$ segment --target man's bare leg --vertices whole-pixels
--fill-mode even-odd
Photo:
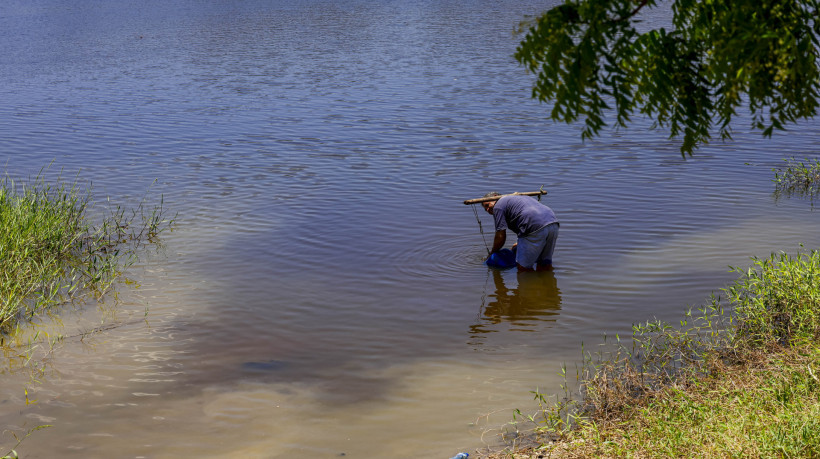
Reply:
[[[552,271],[553,267],[551,263],[543,262],[539,262],[536,266],[536,271]]]
[[[517,264],[518,272],[533,272],[536,270],[534,269],[529,267],[525,267],[519,264]]]

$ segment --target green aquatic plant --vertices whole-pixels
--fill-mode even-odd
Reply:
[[[23,183],[17,182],[6,176],[0,183],[0,341],[20,323],[55,305],[70,302],[88,296],[99,298],[105,294],[124,269],[135,261],[136,250],[143,245],[155,242],[158,235],[173,225],[173,218],[167,220],[162,203],[149,208],[143,202],[130,212],[119,206],[93,206],[91,189],[81,187],[78,181],[68,183],[59,178],[53,183],[47,183],[41,174]]]
[[[775,175],[773,181],[775,184],[775,197],[785,196],[789,197],[793,195],[808,196],[813,198],[820,190],[820,159],[813,160],[808,158],[803,161],[799,161],[794,158],[784,159],[785,167],[773,169]]]
[[[15,449],[20,446],[24,440],[31,436],[35,432],[39,430],[47,428],[52,427],[51,425],[40,425],[30,429],[21,437],[19,437],[13,433],[12,434],[17,442],[12,448],[8,450],[4,456],[0,457],[0,459],[18,459],[19,457],[18,453]]]

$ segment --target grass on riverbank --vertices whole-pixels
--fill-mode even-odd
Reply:
[[[148,210],[142,205],[128,212],[121,208],[92,209],[91,189],[83,189],[76,183],[67,183],[59,179],[52,185],[39,176],[24,183],[18,183],[7,177],[0,183],[0,341],[15,329],[21,321],[28,320],[51,307],[87,296],[101,297],[127,266],[133,262],[136,248],[153,241],[160,232],[170,227],[172,221],[166,220],[162,204]]]
[[[506,451],[486,457],[820,457],[820,310],[820,252],[813,251],[792,257],[781,253],[755,260],[752,268],[738,271],[742,276],[725,291],[725,301],[714,297],[709,304],[689,314],[675,326],[657,321],[635,326],[630,344],[617,343],[616,349],[590,356],[580,376],[582,398],[577,400],[567,399],[558,404],[536,392],[541,409],[535,414],[515,423],[514,442]],[[527,448],[518,447],[525,436],[537,443]]]

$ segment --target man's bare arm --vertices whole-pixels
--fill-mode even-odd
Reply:
[[[493,246],[490,253],[491,254],[498,252],[504,245],[506,241],[506,230],[500,230],[495,232],[494,240],[493,242]]]

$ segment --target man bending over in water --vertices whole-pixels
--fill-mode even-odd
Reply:
[[[516,255],[516,261],[519,271],[533,271],[533,264],[538,271],[552,269],[552,258],[559,228],[559,224],[553,211],[548,207],[530,196],[516,195],[506,195],[497,200],[482,203],[483,208],[494,217],[496,233],[490,255],[502,249],[506,241],[506,233],[507,227],[518,235],[518,241],[513,247],[517,246]],[[486,193],[485,197],[501,196],[498,192]]]

